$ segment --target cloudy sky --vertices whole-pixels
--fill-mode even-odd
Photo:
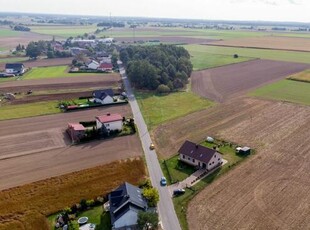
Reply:
[[[1,0],[1,5],[0,12],[23,12],[42,13],[65,14],[94,15],[107,16],[111,13],[112,16],[132,16],[151,17],[174,18],[214,19],[235,20],[253,20],[276,21],[289,21],[310,22],[310,0],[118,0],[114,1],[102,0]]]

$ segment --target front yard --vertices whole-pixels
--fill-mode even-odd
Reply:
[[[189,201],[209,184],[234,167],[245,159],[251,155],[240,155],[235,152],[236,144],[231,143],[219,140],[215,140],[215,143],[209,143],[205,141],[199,144],[211,148],[216,145],[219,149],[219,152],[222,153],[224,159],[228,161],[228,163],[219,168],[214,172],[210,175],[204,178],[196,184],[190,188],[185,188],[185,192],[183,195],[174,197],[173,201],[177,215],[183,230],[187,230],[188,228],[186,217],[186,211]],[[176,155],[171,158],[161,161],[161,167],[164,175],[167,179],[168,184],[176,183],[178,180],[181,181],[185,179],[197,170],[193,167],[185,164],[179,161],[179,155]]]

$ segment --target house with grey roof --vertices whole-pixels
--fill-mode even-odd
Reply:
[[[116,189],[110,193],[108,197],[109,201],[109,209],[111,218],[112,230],[122,230],[124,229],[129,230],[133,230],[137,229],[138,211],[147,211],[148,207],[146,199],[142,196],[142,189],[141,189],[126,182],[121,185]]]
[[[95,102],[97,103],[106,104],[113,103],[113,101],[114,93],[112,89],[99,89],[101,90],[97,90],[93,91],[93,97]]]
[[[22,75],[25,71],[25,66],[21,63],[7,63],[5,66],[5,72],[9,74],[18,74]]]
[[[178,151],[179,155],[181,161],[187,164],[201,168],[206,168],[204,169],[210,170],[222,164],[222,154],[217,151],[216,149],[212,149],[201,145],[199,145],[190,141],[186,140]]]

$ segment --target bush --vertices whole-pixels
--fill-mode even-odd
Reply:
[[[162,84],[158,86],[157,91],[159,93],[169,93],[170,92],[170,88],[166,85]]]
[[[92,207],[94,204],[95,203],[93,199],[88,200],[86,202],[86,206],[88,207]]]
[[[150,179],[148,177],[147,179],[143,179],[140,181],[139,182],[139,188],[152,188],[152,184]]]
[[[85,210],[87,207],[86,201],[87,200],[83,199],[80,201],[81,209],[81,210]]]
[[[63,212],[67,214],[68,214],[72,213],[72,209],[69,207],[65,207],[67,208],[64,208]]]
[[[156,188],[144,188],[143,191],[143,196],[147,199],[148,203],[149,206],[151,207],[155,207],[157,204],[159,200],[159,194]]]

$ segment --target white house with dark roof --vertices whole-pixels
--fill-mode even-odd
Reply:
[[[117,130],[121,131],[122,129],[123,121],[123,117],[119,114],[112,114],[108,113],[108,114],[96,117],[96,123],[97,129],[102,131],[103,132],[108,132]]]
[[[148,207],[146,199],[142,196],[142,189],[141,189],[126,182],[120,186],[109,194],[108,198],[109,200],[109,208],[111,220],[112,228],[114,230],[121,230],[125,229],[128,230],[132,230],[136,229],[137,225],[138,213],[140,211],[147,211]]]
[[[21,63],[7,63],[5,66],[5,72],[9,74],[23,74],[25,71],[25,66]]]
[[[200,145],[197,144],[190,141],[186,140],[179,150],[178,152],[179,154],[180,160],[185,163],[202,168],[207,168],[205,169],[210,170],[222,164],[223,160],[222,159],[222,155],[217,150],[213,149]]]
[[[97,103],[106,104],[113,103],[114,99],[113,100],[114,93],[112,89],[104,89],[100,90],[97,90],[93,91],[93,97],[95,102]]]

